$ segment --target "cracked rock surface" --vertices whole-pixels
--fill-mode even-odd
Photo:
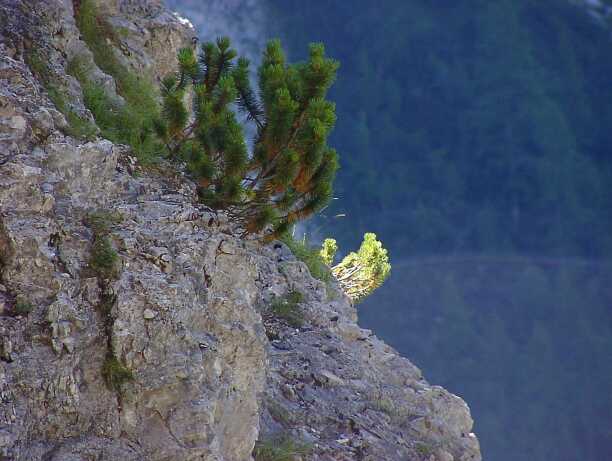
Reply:
[[[280,434],[311,446],[304,460],[378,460],[477,461],[481,458],[468,407],[460,398],[426,382],[418,369],[370,332],[357,326],[356,310],[333,283],[325,284],[311,277],[305,265],[294,258],[282,244],[241,239],[226,218],[197,203],[194,185],[170,164],[153,171],[135,167],[128,148],[100,138],[87,143],[64,135],[65,117],[54,107],[24,59],[33,43],[45,49],[53,72],[68,81],[77,106],[82,99],[78,83],[64,72],[69,57],[86,49],[74,24],[72,0],[11,0],[0,3],[0,188],[0,460],[39,461],[183,460],[250,461],[256,440],[272,440]],[[101,2],[113,25],[128,31],[120,51],[131,67],[163,73],[172,68],[175,51],[189,41],[193,31],[158,2],[149,0],[117,0]],[[109,214],[108,241],[119,257],[117,278],[103,279],[91,269],[91,251],[96,234],[90,218],[93,212]],[[298,309],[304,319],[299,329],[270,314],[270,303],[294,290],[304,295]],[[119,390],[106,385],[101,368],[110,355],[133,375]]]

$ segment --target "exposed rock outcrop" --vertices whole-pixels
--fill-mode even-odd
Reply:
[[[52,71],[68,84],[77,105],[81,98],[79,84],[64,71],[70,56],[88,51],[75,26],[72,0],[7,1],[0,5],[0,229],[0,460],[249,460],[256,440],[272,439],[280,432],[311,445],[310,460],[480,460],[480,454],[466,403],[441,388],[427,384],[416,367],[356,323],[356,311],[334,285],[313,280],[304,264],[296,260],[281,243],[265,246],[255,240],[239,239],[228,220],[197,203],[193,184],[169,165],[156,171],[139,169],[136,173],[128,149],[102,139],[85,143],[62,134],[66,122],[24,61],[31,46],[45,50]],[[194,31],[155,1],[116,0],[102,3],[115,27],[122,27],[124,42],[117,52],[134,68],[159,75],[171,68],[176,49],[188,42]],[[108,239],[121,260],[115,277],[103,278],[92,269],[92,245],[96,230],[91,221],[92,212],[107,220]],[[302,292],[304,324],[297,329],[268,313],[270,301],[293,290]],[[118,390],[106,384],[101,368],[111,358],[129,371],[133,377]],[[97,76],[112,88],[112,78],[97,70]]]

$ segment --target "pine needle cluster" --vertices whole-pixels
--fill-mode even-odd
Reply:
[[[204,43],[198,55],[192,48],[181,49],[178,55],[179,72],[162,80],[163,107],[161,120],[155,129],[173,158],[185,159],[191,172],[198,181],[201,200],[213,208],[227,210],[228,214],[242,224],[246,233],[256,233],[270,227],[274,230],[268,237],[281,235],[291,224],[308,217],[325,206],[332,196],[332,185],[338,165],[337,152],[327,146],[327,138],[335,123],[335,105],[324,98],[335,77],[339,63],[326,57],[323,44],[311,44],[309,60],[288,65],[279,41],[274,39],[267,44],[258,73],[258,93],[252,89],[248,59],[238,57],[228,38],[220,38],[215,42]],[[254,124],[257,133],[250,152],[237,113],[245,114],[248,123]],[[185,101],[190,88],[193,95],[192,113],[187,109]]]

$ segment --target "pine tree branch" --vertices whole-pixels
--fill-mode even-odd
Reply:
[[[289,139],[284,147],[279,148],[270,161],[267,168],[261,171],[257,178],[256,185],[260,179],[265,179],[273,170],[276,166],[281,153],[284,149],[292,147],[294,141],[297,134],[303,123],[306,112],[308,105],[306,105],[299,116],[294,125],[294,128],[292,128],[292,132]]]
[[[256,106],[256,102],[253,99],[253,95],[248,93],[247,89],[242,87],[242,84],[238,88],[242,107],[246,110],[249,119],[254,121],[257,125],[259,130],[263,130],[264,126],[262,121],[260,120],[260,116],[264,114],[260,107]]]

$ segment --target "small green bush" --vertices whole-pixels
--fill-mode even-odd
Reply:
[[[119,257],[107,236],[96,236],[93,243],[89,263],[89,267],[95,272],[97,276],[103,279],[116,279],[119,274]]]
[[[108,356],[105,361],[102,368],[102,375],[107,385],[111,390],[120,391],[123,384],[134,379],[133,373],[116,359],[114,356]]]
[[[296,258],[305,263],[309,270],[312,276],[322,281],[327,282],[331,280],[332,276],[330,270],[322,256],[320,250],[310,245],[307,241],[305,237],[301,240],[297,240],[288,233],[283,235],[280,240],[287,245]]]
[[[365,233],[363,241],[357,253],[353,252],[350,253],[337,265],[330,269],[345,293],[352,299],[354,303],[358,303],[368,296],[376,289],[381,286],[388,277],[391,269],[387,251],[377,239],[375,234],[371,233]]]
[[[295,441],[287,435],[285,435],[262,441],[257,441],[253,454],[255,461],[294,461],[297,456],[307,456],[312,450],[311,446],[307,444]]]
[[[303,300],[303,294],[295,290],[290,292],[284,297],[273,301],[270,307],[271,312],[278,318],[285,320],[289,325],[295,328],[300,328],[304,322],[304,317],[299,305]]]
[[[99,210],[88,214],[84,219],[84,223],[92,230],[93,236],[93,242],[90,255],[89,264],[89,268],[94,271],[97,276],[104,280],[113,279],[118,278],[120,271],[120,259],[117,253],[113,247],[109,237],[112,225],[119,223],[122,219],[121,214]]]

